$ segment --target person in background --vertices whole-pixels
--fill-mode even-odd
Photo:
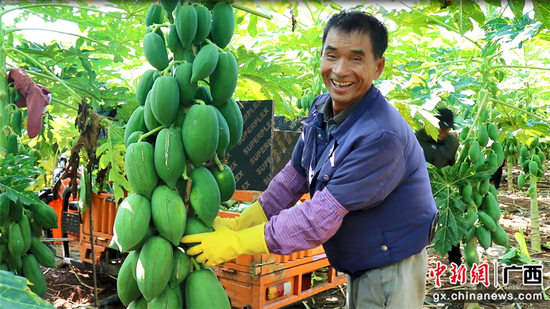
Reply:
[[[332,266],[337,270],[348,274],[347,293],[347,308],[397,308],[423,308],[427,270],[426,246],[430,243],[437,212],[424,155],[412,129],[398,111],[383,96],[373,83],[382,74],[385,64],[384,52],[388,43],[388,32],[383,23],[374,17],[358,11],[342,11],[329,19],[323,31],[321,73],[328,92],[315,98],[290,161],[272,180],[259,200],[235,219],[217,218],[214,223],[214,232],[184,236],[182,243],[199,243],[186,252],[207,266],[213,266],[235,258],[242,254],[254,255],[271,253],[283,255],[314,248],[322,244]],[[312,197],[299,205],[295,204],[307,192]]]
[[[439,108],[437,117],[439,120],[439,134],[437,140],[435,140],[427,134],[424,128],[416,131],[416,136],[424,151],[426,161],[440,169],[446,166],[451,166],[455,164],[457,150],[459,145],[457,137],[450,133],[450,130],[454,128],[454,117],[452,111],[446,108]],[[451,263],[462,264],[462,255],[460,249],[460,245],[453,246],[448,253],[449,261]]]

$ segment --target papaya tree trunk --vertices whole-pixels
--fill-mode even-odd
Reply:
[[[513,182],[514,184],[513,168],[514,166],[509,160],[506,165],[507,175],[507,191],[512,192],[514,191]]]
[[[541,251],[540,228],[539,222],[538,197],[538,191],[537,187],[538,177],[531,175],[530,180],[530,188],[534,188],[534,189],[530,197],[531,201],[530,206],[530,211],[531,231],[530,238],[531,244],[531,248],[536,251]]]
[[[11,122],[9,120],[10,116],[9,101],[7,80],[6,63],[5,43],[4,38],[4,26],[0,19],[0,131],[0,147],[5,148],[7,143],[7,137],[9,134],[9,130],[10,129],[6,130]]]

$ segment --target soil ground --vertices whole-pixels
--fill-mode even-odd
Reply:
[[[93,280],[91,271],[77,268],[71,265],[64,264],[55,269],[45,269],[48,288],[45,299],[56,308],[72,309],[77,308],[96,308],[93,296]],[[539,292],[550,285],[550,183],[540,180],[539,185],[540,195],[538,200],[539,206],[542,252],[530,252],[532,260],[536,262],[542,262],[544,275],[542,286],[523,286],[521,272],[511,272],[510,283],[506,286],[502,286],[502,278],[499,278],[500,288],[508,291],[529,289]],[[500,223],[510,237],[511,246],[517,247],[517,242],[513,234],[522,230],[529,244],[530,228],[530,200],[521,191],[515,190],[514,192],[506,191],[507,185],[506,181],[503,177],[498,200],[503,213]],[[285,309],[331,309],[344,308],[345,300],[345,285],[318,294],[301,302],[283,308]],[[434,280],[427,275],[427,289],[424,309],[435,308],[443,308],[452,309],[466,307],[463,302],[436,301],[436,297],[443,291],[456,291],[465,287],[457,284],[450,284],[449,279],[450,273],[448,272],[441,276],[441,287],[435,287]],[[550,302],[522,302],[507,304],[499,304],[488,301],[479,301],[480,308],[513,309],[528,309],[550,308]],[[99,299],[104,300],[116,293],[116,278],[110,275],[97,274],[97,283]],[[479,246],[480,262],[489,262],[490,272],[493,272],[493,262],[498,260],[504,253],[504,247],[494,246],[485,251]],[[448,264],[447,257],[443,257],[430,246],[428,252],[429,263],[428,271],[435,269],[438,261],[444,264]],[[493,285],[493,278],[491,274],[489,287],[480,286],[476,288],[486,290],[497,290]],[[115,304],[101,307],[115,309],[124,308],[123,304]],[[73,242],[69,251],[78,253],[78,242]],[[476,287],[470,286],[466,288],[470,291]]]

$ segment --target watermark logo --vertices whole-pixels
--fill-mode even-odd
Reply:
[[[541,291],[529,290],[504,290],[502,287],[510,284],[510,274],[513,272],[522,272],[522,284],[526,286],[542,286],[543,282],[543,265],[534,264],[503,266],[494,261],[492,269],[493,274],[493,284],[496,290],[482,290],[476,289],[470,290],[460,289],[436,291],[433,295],[433,300],[437,303],[444,301],[452,301],[472,302],[487,301],[499,303],[524,302],[532,303],[545,301],[544,295]],[[449,275],[449,283],[456,285],[464,285],[468,282],[475,285],[482,284],[486,287],[490,287],[490,276],[491,268],[489,263],[473,264],[469,271],[464,264],[458,265],[452,262],[450,268],[438,261],[435,268],[429,272],[429,277],[434,279],[435,288],[441,287],[441,277]],[[499,285],[499,277],[503,279]]]
[[[531,286],[542,285],[543,281],[543,265],[537,264],[514,265],[508,266],[499,266],[498,262],[494,262],[494,286],[497,287],[499,286],[498,278],[499,268],[502,268],[502,285],[509,285],[510,272],[522,272],[522,281],[523,285]],[[436,267],[434,270],[430,270],[429,277],[435,279],[435,287],[441,287],[441,276],[445,274],[448,268],[452,274],[448,277],[451,284],[457,284],[464,285],[467,281],[467,270],[464,264],[459,266],[453,262],[450,269],[439,261],[437,261]],[[483,263],[479,265],[473,264],[470,270],[470,284],[476,284],[481,283],[488,288],[490,284],[489,274],[490,270],[488,263]]]

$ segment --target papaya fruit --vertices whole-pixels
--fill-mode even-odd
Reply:
[[[127,249],[129,250],[126,251],[135,251],[141,249],[143,245],[150,237],[158,235],[158,234],[155,229],[153,224],[151,223],[147,229],[147,231],[145,234],[145,235],[139,243]],[[115,244],[112,245],[114,246],[108,246],[113,249],[118,250]]]
[[[482,210],[486,213],[492,218],[494,222],[498,222],[500,218],[501,212],[501,210],[496,199],[494,194],[487,194],[484,199],[484,204],[483,202]]]
[[[192,170],[189,174],[189,178],[192,180],[191,191],[189,198],[190,203],[199,218],[208,226],[212,226],[212,224],[219,211],[221,201],[220,192],[216,180],[210,171],[204,167],[201,166]]]
[[[197,270],[188,275],[185,281],[185,308],[190,309],[202,309],[206,308],[227,309],[231,309],[231,305],[228,297],[223,287],[214,272],[210,269],[200,269],[202,270]]]
[[[151,198],[152,193],[158,182],[158,176],[155,169],[154,162],[154,150],[152,145],[147,142],[139,142],[128,145],[125,157],[125,169],[128,181],[132,189],[137,193],[142,195],[148,199]]]
[[[206,6],[198,5],[194,6],[197,14],[197,30],[195,36],[193,40],[194,45],[196,46],[200,45],[209,34],[211,30],[212,22],[212,17],[210,11]]]
[[[153,236],[147,240],[141,249],[136,266],[136,281],[140,291],[147,302],[149,302],[162,293],[162,291],[166,288],[171,277],[171,273],[173,265],[173,248],[169,241],[159,236]]]
[[[17,134],[15,135],[21,136],[22,122],[22,114],[18,107],[12,115],[11,121],[11,125],[13,129],[13,131]]]
[[[186,111],[184,107],[180,107],[176,116],[176,118],[174,121],[174,128],[178,129],[180,132],[180,136],[183,125],[183,123],[185,119],[186,113]]]
[[[493,124],[488,124],[487,126],[487,130],[489,138],[490,138],[494,141],[496,141],[498,138],[498,131],[497,127]]]
[[[536,161],[535,162],[534,160],[529,162],[529,172],[532,176],[537,177],[539,167]],[[536,156],[537,158],[539,157],[537,156]]]
[[[469,129],[470,128],[466,127],[462,129],[459,135],[460,140],[462,140],[462,141],[466,139],[468,135]]]
[[[496,153],[494,152],[492,152],[487,155],[487,162],[490,167],[496,169],[501,166],[499,165],[498,164],[498,158]]]
[[[32,283],[29,288],[40,297],[44,297],[46,292],[47,288],[45,277],[41,269],[39,264],[36,259],[32,254],[26,254],[22,259],[22,268],[24,276]]]
[[[18,146],[17,135],[13,134],[9,134],[7,139],[6,146],[6,154],[13,154],[14,156],[18,155]]]
[[[171,24],[173,24],[174,21],[173,12],[177,6],[178,5],[178,1],[170,0],[160,0],[160,3],[164,10],[165,15],[168,19]]]
[[[126,146],[127,147],[128,147],[128,143],[127,142],[128,138],[133,132],[138,131],[146,132],[148,131],[144,118],[144,107],[142,106],[137,106],[139,107],[135,108],[130,117],[126,125],[124,133],[124,142]]]
[[[153,84],[153,76],[156,71],[154,70],[146,70],[142,76],[140,78],[136,87],[136,102],[141,106],[145,105],[145,102],[147,95],[151,89]]]
[[[539,138],[538,136],[536,137],[531,141],[530,146],[530,147],[534,149],[534,148],[538,147],[540,143]]]
[[[546,162],[546,156],[544,152],[539,150],[537,153],[537,155],[542,163]]]
[[[9,217],[14,221],[18,221],[22,218],[23,214],[23,206],[20,199],[16,200],[18,201],[12,201],[10,202]]]
[[[137,299],[133,301],[128,305],[127,309],[149,309],[147,300],[142,296]]]
[[[463,201],[466,202],[467,202],[472,198],[473,188],[470,184],[468,184],[463,187],[462,192]]]
[[[134,131],[128,138],[127,143],[128,145],[134,143],[138,142],[139,138],[145,133],[141,131]]]
[[[141,293],[138,286],[134,276],[134,272],[132,268],[133,260],[138,258],[138,256],[134,254],[131,254],[126,257],[121,266],[117,275],[117,293],[122,303],[127,306],[133,301],[137,299],[141,296]]]
[[[536,192],[536,187],[532,186],[530,186],[527,191],[526,194],[529,198],[530,197]]]
[[[491,233],[482,225],[481,225],[476,228],[476,236],[480,245],[485,249],[488,249],[490,246],[492,241],[491,240]]]
[[[495,244],[507,247],[509,243],[509,237],[505,230],[503,229],[501,225],[497,224],[494,232],[491,232],[491,236],[492,240]]]
[[[184,121],[182,131],[182,139],[185,151],[188,157],[196,168],[201,165],[214,155],[218,146],[219,136],[219,125],[215,108],[210,105],[196,104],[190,107]]]
[[[459,170],[459,174],[462,175],[466,173],[467,173],[467,170],[468,172],[470,166],[469,162],[465,161],[461,162]]]
[[[234,193],[236,189],[235,177],[232,171],[229,166],[223,164],[223,169],[222,171],[216,166],[211,167],[210,170],[215,179],[219,189],[221,202],[224,202],[230,200]]]
[[[476,249],[474,239],[472,239],[465,244],[464,249],[464,259],[467,265],[470,267],[474,264],[477,264],[479,259]]]
[[[230,134],[228,125],[225,119],[219,110],[216,108],[216,112],[219,125],[219,138],[218,145],[216,151],[216,152],[220,157],[224,157],[226,153],[226,151],[230,141]]]
[[[524,187],[526,180],[525,176],[524,174],[520,174],[518,177],[518,186],[520,189]]]
[[[490,181],[488,178],[484,178],[484,179],[480,181],[479,186],[479,192],[481,195],[485,195],[489,191]]]
[[[230,141],[227,150],[228,151],[230,150],[240,142],[242,136],[243,130],[243,118],[242,113],[237,102],[231,97],[227,102],[217,107],[224,117],[228,125],[230,134]]]
[[[18,222],[20,228],[21,236],[23,240],[24,247],[22,252],[25,253],[30,249],[31,244],[31,240],[32,234],[29,219],[28,217],[25,213]]]
[[[471,161],[471,162],[475,163],[482,155],[480,149],[480,143],[477,141],[472,141],[470,144],[469,150],[468,154]]]
[[[180,285],[184,281],[188,274],[192,272],[193,265],[191,261],[189,256],[184,252],[182,248],[176,246],[173,251],[173,266],[171,278],[169,282],[169,287],[173,289]]]
[[[161,126],[161,125],[155,117],[151,109],[151,102],[152,92],[151,90],[147,96],[143,111],[144,115],[143,114],[145,124],[147,128],[149,131]],[[129,140],[127,143],[130,144]]]
[[[56,211],[48,205],[42,202],[35,202],[26,206],[34,213],[34,219],[37,223],[39,225],[43,228],[47,229],[51,229],[58,228],[58,219]]]
[[[175,15],[175,23],[178,36],[182,45],[184,49],[188,49],[196,36],[198,24],[197,13],[194,7],[190,5],[181,5],[176,8]]]
[[[173,287],[175,288],[166,287],[162,293],[156,297],[148,304],[149,308],[158,308],[175,309],[179,309],[183,307],[183,302],[181,290],[179,286]]]
[[[12,222],[9,227],[8,238],[8,249],[11,254],[16,257],[18,257],[22,255],[25,245],[24,240],[21,234],[20,225],[16,222]]]
[[[114,234],[111,243],[117,247],[120,252],[126,252],[131,247],[136,245],[143,239],[147,232],[147,228],[146,228],[151,220],[151,201],[144,196],[139,194],[133,193],[124,199],[119,206],[115,218],[113,226],[113,232]]]
[[[497,224],[495,222],[488,214],[483,211],[480,211],[478,214],[478,218],[485,228],[491,232],[494,232]]]
[[[7,194],[0,194],[0,226],[4,225],[4,224],[8,218],[10,209],[11,200],[9,199]]]
[[[212,44],[205,44],[199,51],[194,59],[192,67],[192,71],[191,82],[195,83],[210,76],[214,71],[218,63],[220,52],[218,51],[218,47]]]
[[[211,33],[213,42],[219,47],[223,49],[229,44],[232,39],[234,33],[235,25],[235,16],[233,8],[231,4],[223,2],[217,2],[214,6],[212,10],[212,24]]]
[[[168,28],[168,33],[166,37],[167,45],[171,52],[174,53],[180,49],[183,50],[183,47],[180,42],[175,24],[171,24]]]
[[[192,71],[193,63],[184,63],[177,66],[175,76],[179,89],[180,106],[189,107],[192,103],[199,84],[195,83],[191,82]]]
[[[213,105],[212,102],[212,97],[211,92],[209,87],[205,85],[201,85],[197,87],[195,94],[195,100],[199,100],[204,102],[207,105]]]
[[[478,219],[478,212],[477,212],[473,210],[468,210],[466,214],[465,219],[467,223],[467,227],[470,228],[471,228]]]
[[[18,273],[22,273],[23,272],[23,268],[22,259],[20,256],[16,256],[12,255],[8,250],[8,252],[4,260],[4,261],[8,266],[10,268],[14,270]]]
[[[175,246],[179,245],[185,230],[187,212],[183,201],[177,191],[172,189],[165,185],[159,185],[153,192],[151,203],[154,207],[152,209],[152,216],[153,222],[159,234]]]
[[[206,225],[202,220],[197,217],[189,217],[187,221],[186,228],[184,234],[184,236],[197,234],[213,232],[215,230],[210,226]],[[196,244],[188,244],[188,247],[191,247]]]
[[[164,14],[164,10],[162,6],[158,4],[154,3],[149,6],[149,7],[146,13],[145,18],[145,23],[146,27],[148,27],[154,24],[162,24],[163,22]]]
[[[472,226],[467,232],[464,236],[464,242],[466,243],[470,242],[475,235],[476,227],[474,226]]]
[[[505,156],[502,145],[499,141],[495,141],[491,146],[491,148],[494,152],[496,155],[497,161],[496,163],[497,167],[501,167],[504,162]]]
[[[238,79],[238,64],[234,55],[229,51],[225,52],[219,53],[218,62],[215,69],[210,76],[210,86],[212,97],[212,101],[215,106],[218,106],[224,103],[232,97],[236,88]]]
[[[180,130],[164,128],[158,133],[155,144],[154,153],[154,157],[155,169],[158,175],[166,184],[171,189],[175,188],[177,180],[181,177],[184,171],[186,159]]]
[[[169,62],[167,50],[162,36],[152,32],[150,33],[146,33],[143,38],[143,51],[147,61],[156,69],[162,71],[168,66]]]
[[[165,127],[169,127],[175,118],[179,107],[180,98],[179,97],[179,87],[175,78],[169,75],[158,77],[155,81],[152,88],[151,102],[151,111],[159,123]]]
[[[56,266],[54,253],[43,243],[35,236],[31,236],[31,242],[30,251],[41,265],[45,267],[51,268],[55,268]]]
[[[528,148],[525,146],[521,146],[520,151],[520,156],[523,158],[527,158],[528,156]]]

